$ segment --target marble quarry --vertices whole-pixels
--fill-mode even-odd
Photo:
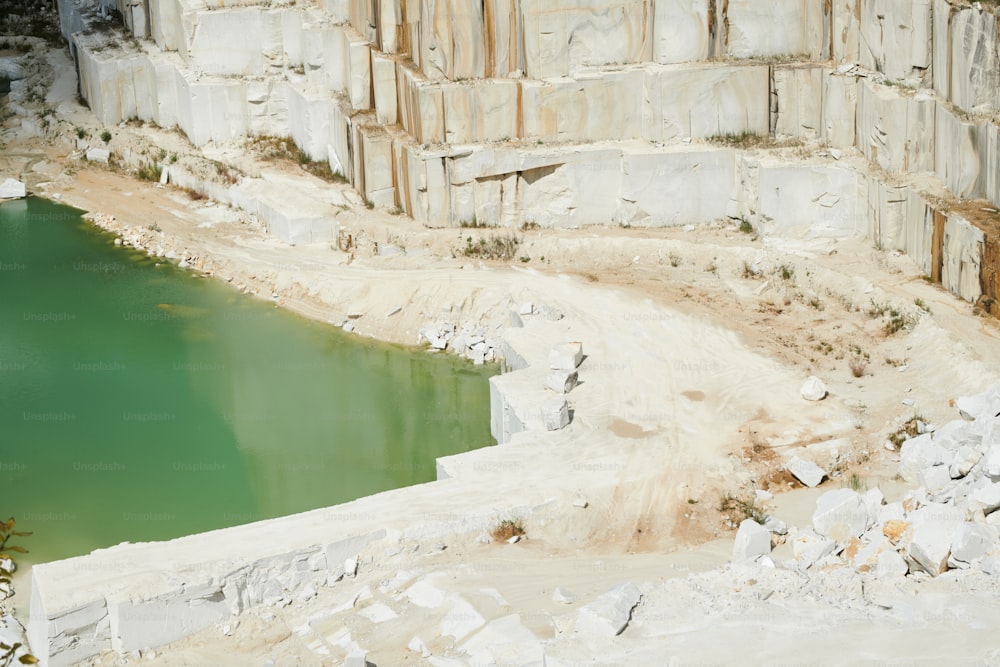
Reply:
[[[313,160],[325,161],[374,206],[399,209],[426,227],[481,225],[518,229],[529,222],[548,229],[590,225],[683,226],[727,218],[749,220],[762,234],[821,240],[864,235],[883,248],[904,251],[935,283],[994,314],[1000,313],[1000,244],[997,240],[1000,200],[1000,9],[948,0],[395,0],[58,0],[62,29],[77,63],[81,96],[105,125],[134,119],[181,131],[196,146],[223,144],[254,135],[290,136]],[[348,543],[330,539],[262,554],[258,563],[237,563],[238,544],[224,554],[233,561],[206,566],[193,557],[181,564],[199,585],[179,588],[155,573],[146,599],[131,598],[113,585],[107,595],[82,587],[59,591],[54,582],[72,576],[73,561],[37,568],[29,638],[49,665],[71,664],[110,648],[122,651],[174,641],[233,613],[342,574],[339,564],[384,537],[358,528]],[[273,176],[229,184],[196,182],[194,176],[171,168],[170,180],[262,217],[273,235],[291,244],[336,238],[328,202],[284,207],[281,193],[293,186]],[[791,149],[760,150],[743,145],[753,137],[796,142]],[[494,431],[501,440],[530,426],[495,416]],[[297,521],[319,524],[319,511]],[[108,569],[99,581],[114,581],[118,573]],[[123,550],[120,568],[133,568]]]
[[[1000,80],[1000,41],[996,11],[945,0],[774,0],[764,3],[751,0],[488,0],[479,6],[453,0],[325,0],[321,2],[190,0],[59,0],[63,31],[78,61],[81,95],[106,125],[136,119],[179,129],[197,146],[229,142],[248,135],[290,136],[312,159],[328,161],[372,205],[398,208],[425,226],[485,225],[567,227],[600,224],[655,226],[696,224],[727,216],[822,237],[876,231],[879,243],[906,251],[929,268],[945,234],[926,236],[922,216],[897,216],[903,202],[929,197],[913,176],[933,175],[958,201],[982,199],[1000,207]],[[703,141],[725,136],[800,140],[862,154],[864,161],[832,158],[769,165],[769,158]],[[317,239],[337,231],[308,221],[306,233],[282,221],[271,227],[285,240]],[[994,290],[969,278],[956,281],[965,299],[995,298]],[[96,18],[116,11],[132,40],[103,28]],[[983,264],[984,244],[963,251]],[[950,234],[947,238],[978,243],[976,234]]]

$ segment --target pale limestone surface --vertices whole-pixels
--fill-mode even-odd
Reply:
[[[937,94],[947,99],[966,112],[988,112],[1000,110],[1000,54],[997,49],[998,38],[998,23],[995,15],[978,7],[953,7],[943,0],[934,0],[933,42],[934,64],[934,88]]]
[[[17,179],[7,178],[0,182],[0,199],[16,199],[23,198],[26,194],[25,184]]]
[[[767,234],[830,239],[863,234],[888,248],[904,250],[929,274],[935,215],[944,215],[943,285],[969,302],[979,297],[983,234],[958,212],[940,213],[916,184],[875,176],[865,160],[899,178],[934,172],[960,198],[986,197],[1000,204],[997,127],[983,117],[966,118],[952,109],[985,112],[996,107],[996,16],[939,0],[834,0],[829,17],[818,14],[820,3],[730,1],[727,14],[709,15],[708,2],[526,2],[516,14],[508,0],[494,0],[474,6],[444,0],[401,3],[328,0],[305,11],[252,2],[219,4],[182,0],[128,4],[132,32],[138,33],[147,13],[154,42],[124,54],[77,33],[86,22],[63,1],[63,27],[78,55],[84,95],[99,119],[110,125],[133,117],[181,129],[196,146],[222,145],[247,133],[289,135],[312,157],[337,165],[364,197],[380,207],[398,206],[427,226],[453,226],[473,220],[515,228],[528,221],[550,228],[616,223],[640,226],[687,225],[743,214]],[[84,563],[106,566],[107,597],[54,589],[67,570],[39,568],[39,615],[67,633],[52,644],[76,657],[101,645],[127,650],[181,637],[243,608],[317,586],[376,537],[348,522],[334,529],[304,515],[282,522],[322,539],[248,561],[244,552],[261,533],[227,533],[222,564],[194,562],[187,548],[217,539],[199,535],[168,548],[185,586],[152,571],[168,563],[153,559],[151,571],[125,556],[149,552],[140,546],[118,548]],[[334,239],[337,201],[286,203],[293,184],[266,173],[231,185],[205,184],[172,167],[170,179],[202,189],[264,220],[273,235],[289,244]],[[543,394],[544,373],[525,365],[492,383],[494,431],[503,443],[525,445],[543,424],[533,390]],[[824,140],[852,155],[803,163],[699,143],[698,138],[744,133]],[[938,573],[947,530],[919,532],[910,565]],[[812,64],[706,63],[708,57],[799,56],[808,61],[832,54],[835,64],[861,62],[866,71]],[[433,511],[475,484],[458,476],[444,492],[428,489],[411,510]],[[663,408],[642,395],[636,405],[618,404],[621,414],[665,415]],[[365,499],[361,513],[394,514],[398,499]],[[741,358],[732,362],[754,367],[753,386],[775,369]],[[513,350],[523,332],[512,335],[511,358],[532,357],[530,343]],[[132,584],[152,596],[144,601],[122,592]],[[180,623],[156,628],[150,619],[181,616]],[[414,64],[391,58],[409,43]],[[78,633],[91,641],[70,649],[64,642]],[[573,477],[573,485],[601,480],[598,474]],[[941,471],[919,471],[920,479],[940,481]],[[734,340],[720,334],[713,349],[730,347]],[[663,333],[651,325],[641,329],[650,340]],[[769,388],[794,394],[794,381]],[[676,372],[679,358],[657,360]],[[592,387],[615,381],[598,375]]]
[[[482,531],[496,515],[495,493],[517,498],[516,507],[526,515],[549,508],[555,493],[570,504],[582,488],[597,488],[606,483],[606,465],[621,466],[594,428],[611,414],[634,420],[634,413],[646,415],[642,423],[655,429],[674,422],[680,409],[703,425],[700,438],[706,453],[716,446],[704,438],[714,430],[720,440],[729,437],[724,415],[752,413],[757,393],[724,389],[755,386],[775,399],[774,412],[806,425],[812,417],[801,414],[795,379],[787,369],[753,352],[723,329],[706,330],[703,323],[680,313],[636,322],[627,335],[637,340],[654,339],[669,330],[679,341],[670,354],[652,358],[638,345],[623,348],[603,335],[605,317],[621,321],[647,307],[612,290],[582,298],[572,281],[525,274],[518,283],[567,306],[576,301],[599,316],[575,306],[563,321],[538,320],[530,327],[512,330],[507,340],[529,366],[494,378],[499,395],[513,404],[527,396],[510,383],[526,377],[542,397],[552,344],[573,339],[583,340],[588,357],[579,367],[589,382],[572,393],[576,417],[566,429],[543,436],[538,399],[525,401],[536,420],[508,439],[498,436],[505,446],[474,451],[449,466],[455,476],[436,483],[384,493],[333,508],[185,538],[165,544],[122,545],[90,556],[37,566],[33,569],[32,644],[74,660],[106,647],[126,650],[169,642],[245,610],[293,598],[309,586],[318,589],[340,574],[344,560],[360,553],[366,563],[401,537],[432,539],[437,535]],[[700,386],[726,396],[725,400],[665,410],[657,398],[674,387]],[[636,386],[633,376],[597,364],[602,359],[650,370],[651,385]],[[718,377],[706,376],[702,370],[711,362],[729,369]],[[672,456],[673,445],[641,456]],[[587,465],[565,466],[572,456],[584,456]],[[493,477],[516,464],[518,475]],[[69,573],[86,568],[90,576],[73,579]],[[631,475],[641,475],[652,463],[637,466]],[[493,490],[486,498],[480,494],[485,483]],[[493,409],[494,418],[506,411]]]
[[[756,0],[729,0],[727,9],[728,31],[727,55],[738,58],[757,57],[803,56],[819,59],[828,45],[824,42],[824,9],[822,4],[792,0],[779,0],[763,3]]]
[[[405,10],[383,1],[377,13],[365,3],[331,3],[325,10],[270,7],[266,2],[216,10],[197,3],[166,2],[150,25],[162,53],[149,45],[123,59],[76,35],[86,96],[99,117],[110,123],[134,117],[169,126],[176,123],[197,144],[229,141],[246,133],[289,135],[314,159],[328,160],[360,190],[363,198],[388,206],[398,206],[421,221],[454,225],[469,220],[475,208],[492,221],[511,226],[528,220],[522,212],[509,213],[511,184],[523,180],[514,170],[490,183],[446,183],[447,179],[418,168],[418,174],[407,173],[416,156],[432,157],[424,146],[517,140],[585,144],[596,140],[682,141],[687,138],[747,132],[807,139],[824,138],[836,147],[857,146],[868,159],[893,174],[936,170],[959,196],[984,196],[1000,202],[1000,169],[996,167],[996,126],[959,120],[938,100],[817,66],[776,66],[771,77],[766,66],[697,63],[722,48],[720,16],[708,17],[707,8],[664,0],[640,21],[640,1],[615,10],[567,3],[543,12],[532,4],[506,24],[501,18],[510,15],[503,2],[488,3],[486,10],[464,10],[439,1],[416,3]],[[883,17],[865,21],[865,56],[860,60],[893,81],[929,85],[931,33],[977,63],[984,62],[975,54],[995,41],[988,29],[995,26],[977,9],[951,7],[953,22],[924,34],[931,4],[851,0],[834,3],[830,16],[791,1],[770,4],[729,3],[725,20],[728,55],[820,57],[832,49],[837,61],[852,62],[853,27],[859,17]],[[933,80],[937,94],[962,107],[990,108],[979,92],[997,88],[982,76],[996,68],[966,72],[960,58],[948,57],[961,76]],[[414,52],[416,70],[387,56],[398,52],[400,35],[411,34],[434,45],[435,57]],[[506,52],[507,67],[497,65],[503,35],[534,35],[541,42],[524,52]],[[214,45],[233,41],[234,32],[263,32],[256,50],[221,51]],[[371,138],[365,127],[400,122],[405,132],[380,136],[392,146],[354,146]],[[542,192],[572,190],[574,178],[557,170],[528,174],[528,180],[555,180]],[[589,206],[570,197],[548,221],[532,209],[531,223],[566,225],[567,211]],[[625,212],[624,220],[658,220],[670,211]],[[705,38],[686,45],[673,37],[680,25],[691,27],[683,34]],[[616,157],[598,169],[628,173]],[[457,52],[468,71],[447,73]],[[220,75],[254,72],[261,80],[228,79]],[[519,71],[530,78],[483,79]],[[167,24],[179,24],[179,38],[167,38]],[[953,95],[951,79],[971,82]],[[405,191],[431,177],[431,187]],[[880,21],[893,29],[869,33]],[[589,218],[607,222],[610,210]]]
[[[928,84],[931,80],[931,12],[932,0],[864,0],[861,4],[860,62],[866,67],[884,73],[888,79],[895,81],[910,81]]]

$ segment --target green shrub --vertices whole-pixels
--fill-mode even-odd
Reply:
[[[140,180],[155,182],[159,182],[162,173],[162,169],[156,162],[150,162],[141,165],[137,171],[137,175]]]
[[[762,509],[757,506],[755,500],[745,500],[734,496],[730,494],[726,494],[722,498],[718,507],[719,511],[728,516],[732,522],[737,524],[746,519],[751,519],[758,523],[763,525],[766,521],[768,516]]]
[[[481,237],[474,242],[472,237],[467,237],[466,244],[462,254],[467,257],[492,260],[510,260],[514,258],[522,240],[513,234],[491,235],[487,238]]]

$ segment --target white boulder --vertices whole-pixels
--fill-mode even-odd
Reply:
[[[976,560],[987,555],[997,538],[996,531],[992,527],[969,522],[965,522],[958,527],[953,536],[949,564],[955,567],[967,566]]]
[[[948,518],[926,518],[922,517],[916,521],[907,550],[907,559],[932,576],[936,576],[947,570],[947,565],[953,539],[961,521]],[[936,511],[932,508],[928,508],[928,513],[922,510],[916,514],[925,514]]]
[[[966,502],[968,507],[973,511],[981,510],[984,514],[989,515],[1000,507],[1000,483],[989,483],[984,486],[975,489],[969,496]]]
[[[419,635],[415,636],[408,642],[407,647],[409,650],[421,655],[421,657],[426,658],[431,655],[426,643]]]
[[[771,549],[771,538],[769,530],[752,519],[746,519],[741,522],[735,538],[732,559],[734,563],[743,563],[752,562],[762,556],[770,555]]]
[[[106,164],[109,162],[110,156],[110,152],[108,149],[94,148],[89,148],[86,153],[85,156],[88,161],[100,162]]]
[[[435,609],[440,607],[444,603],[446,596],[446,592],[436,585],[431,581],[436,581],[437,577],[429,577],[416,582],[405,591],[405,595],[412,604],[427,609]]]
[[[578,342],[571,342],[557,345],[551,351],[548,359],[550,368],[554,370],[573,371],[581,364],[583,359],[582,344]]]
[[[482,365],[486,362],[488,354],[488,350],[484,343],[478,343],[469,350],[467,354],[468,358],[473,361],[474,365]]]
[[[786,535],[788,532],[788,528],[785,522],[773,517],[768,517],[763,526],[770,532],[779,535]]]
[[[1000,481],[1000,446],[991,446],[986,452],[980,465],[983,471],[988,476],[994,481]]]
[[[877,524],[880,516],[885,499],[884,495],[879,488],[873,488],[862,494],[862,499],[868,513],[868,525],[871,526]]]
[[[356,647],[355,647],[347,655],[344,662],[344,667],[367,667],[368,664],[367,659],[367,654],[362,650]]]
[[[578,373],[575,371],[554,371],[546,376],[546,387],[551,390],[561,394],[569,393],[576,385],[578,381]]]
[[[919,480],[920,484],[932,495],[936,495],[943,494],[952,485],[952,478],[949,466],[943,465],[935,465],[925,469],[920,473]]]
[[[377,624],[392,620],[398,617],[398,614],[392,609],[383,603],[379,602],[375,602],[362,608],[357,614],[367,619],[373,623]]]
[[[884,524],[889,521],[896,520],[903,521],[906,516],[906,511],[903,506],[902,502],[898,501],[897,502],[889,503],[879,508],[877,519],[877,524]]]
[[[0,185],[0,199],[18,199],[26,196],[26,189],[25,184],[18,180],[11,178],[6,178]]]
[[[936,444],[946,449],[956,450],[963,446],[967,446],[981,450],[982,434],[982,424],[960,420],[952,420],[935,430],[933,437]]]
[[[441,625],[441,634],[451,636],[460,641],[465,637],[482,627],[486,624],[486,620],[470,603],[460,596],[454,596],[452,600],[452,607],[442,620]]]
[[[811,487],[818,486],[827,474],[827,472],[814,463],[796,456],[791,459],[785,464],[785,468],[797,479],[806,486]]]
[[[810,376],[803,384],[800,389],[800,394],[805,400],[814,401],[819,401],[823,399],[829,394],[826,385],[820,379],[815,376]]]
[[[811,530],[798,531],[793,538],[792,542],[793,556],[806,567],[834,552],[836,544],[833,540],[819,535]]]
[[[543,648],[536,635],[522,622],[520,614],[514,613],[494,619],[459,645],[457,649],[468,656],[468,660],[461,660],[460,665],[545,665]],[[440,664],[433,658],[428,663],[436,667]]]
[[[987,391],[973,396],[960,397],[955,400],[955,404],[961,416],[968,421],[972,421],[984,416],[989,417],[996,417],[1000,412],[1000,387],[994,387]]]
[[[991,555],[986,557],[981,560],[979,565],[980,569],[983,573],[995,576],[1000,573],[1000,556]]]
[[[869,511],[861,495],[850,489],[838,489],[827,492],[818,498],[816,508],[812,518],[813,528],[819,534],[841,543],[846,542],[849,537],[859,537],[867,530],[869,519]]]
[[[932,440],[932,435],[928,433],[906,440],[900,450],[899,474],[908,482],[917,482],[920,478],[921,473],[926,469],[943,463],[946,458],[946,451]]]
[[[882,579],[904,577],[910,569],[904,558],[898,552],[890,548],[882,550],[878,555],[875,571],[877,578]]]
[[[557,321],[563,319],[563,314],[557,309],[551,306],[545,305],[541,305],[537,310],[547,321]]]
[[[867,572],[876,568],[879,555],[886,549],[892,549],[890,542],[881,532],[872,531],[861,539],[857,538],[849,539],[844,551],[845,559],[859,572]]]
[[[968,474],[982,458],[982,452],[972,446],[962,445],[954,454],[949,470],[950,476],[954,479],[962,478]]]
[[[543,423],[546,429],[550,431],[559,430],[567,426],[570,422],[568,403],[565,398],[555,398],[543,402],[540,409]]]
[[[614,587],[597,598],[592,602],[580,608],[576,620],[575,628],[578,633],[585,635],[610,637],[619,635],[625,630],[631,619],[632,610],[637,606],[642,597],[640,590],[633,583],[623,583]]]
[[[434,349],[442,350],[446,349],[448,341],[447,335],[442,333],[437,326],[427,326],[422,328],[418,332],[418,342],[425,341]]]

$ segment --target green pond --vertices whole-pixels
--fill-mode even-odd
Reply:
[[[155,261],[138,252],[113,246],[113,238],[82,221],[78,210],[31,198],[0,205],[0,517],[15,516],[19,529],[35,532],[20,542],[31,551],[21,562],[44,562],[127,541],[159,540],[337,504],[370,494],[435,479],[435,457],[490,445],[488,377],[493,370],[421,351],[362,341],[329,326],[306,320],[216,282]]]

